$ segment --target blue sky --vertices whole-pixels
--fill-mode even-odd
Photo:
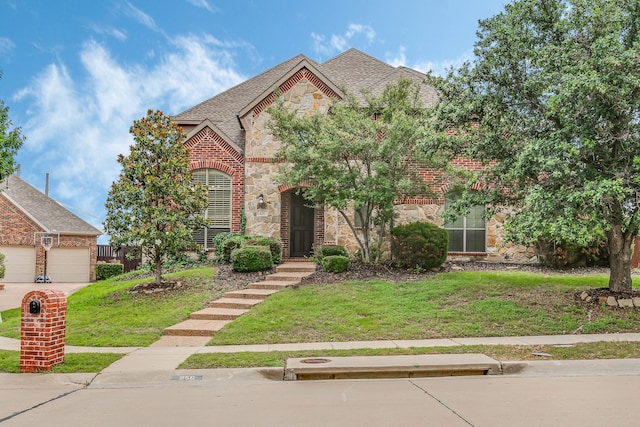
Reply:
[[[300,53],[322,63],[352,46],[393,65],[440,73],[446,68],[472,58],[478,21],[500,12],[508,0],[330,0],[317,1],[261,0],[101,0],[0,0],[0,97],[10,109],[9,113],[14,126],[20,126],[26,141],[18,155],[22,178],[44,191],[46,172],[50,174],[50,195],[87,221],[100,228],[105,214],[104,205],[111,183],[116,180],[120,169],[116,160],[118,153],[127,154],[132,139],[128,132],[133,121],[146,115],[147,109],[159,109],[172,116]]]

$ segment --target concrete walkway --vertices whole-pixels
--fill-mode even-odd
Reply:
[[[580,343],[640,341],[640,333],[621,333],[619,334],[596,334],[508,337],[462,338],[411,340],[297,343],[281,344],[232,345],[224,346],[190,346],[160,347],[156,346],[144,347],[88,347],[66,346],[66,353],[99,352],[121,353],[126,355],[105,369],[104,373],[174,370],[183,362],[193,354],[285,351],[322,350],[383,349],[422,347],[452,347],[470,345],[522,345],[526,346],[547,345],[572,345]],[[19,340],[0,337],[0,350],[20,350]]]

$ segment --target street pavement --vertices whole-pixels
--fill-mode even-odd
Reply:
[[[597,364],[584,364],[569,375],[549,366],[546,373],[460,377],[369,380],[280,381],[281,369],[171,370],[90,374],[0,374],[0,425],[5,426],[32,426],[44,422],[49,426],[177,426],[215,425],[220,426],[475,426],[497,427],[560,426],[636,426],[640,424],[637,401],[640,384],[640,361],[636,360],[614,369],[616,362],[608,361],[606,374],[601,374]]]

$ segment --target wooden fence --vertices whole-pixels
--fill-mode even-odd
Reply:
[[[128,259],[127,254],[132,252],[133,248],[122,247],[117,250],[108,245],[97,245],[97,262],[112,262],[116,260],[124,266],[124,273],[138,269],[142,261],[140,257],[136,257],[132,259]]]

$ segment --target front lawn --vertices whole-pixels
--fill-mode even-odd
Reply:
[[[213,337],[210,345],[413,339],[452,337],[468,337],[633,332],[640,330],[640,309],[610,309],[598,304],[589,305],[577,303],[575,299],[576,291],[607,286],[608,277],[604,275],[547,275],[539,273],[507,272],[487,272],[459,272],[438,274],[415,282],[393,283],[381,281],[359,281],[322,285],[308,285],[287,289],[272,296],[227,326]]]
[[[116,278],[94,283],[69,296],[68,303],[66,341],[67,345],[84,346],[146,346],[159,339],[165,328],[187,319],[192,312],[202,309],[206,302],[220,296],[226,289],[224,284],[216,284],[213,278],[216,271],[215,267],[201,267],[164,275],[167,280],[184,282],[185,286],[179,289],[146,295],[131,295],[127,291],[137,284],[152,281],[152,278],[122,281]],[[20,335],[20,309],[13,309],[2,312],[3,323],[0,323],[0,335],[18,339]]]

